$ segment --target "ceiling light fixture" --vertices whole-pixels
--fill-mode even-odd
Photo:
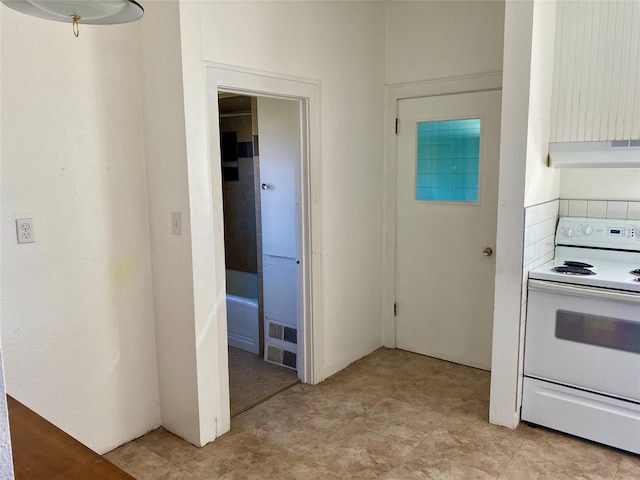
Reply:
[[[26,14],[46,19],[72,23],[74,35],[78,38],[79,32],[79,23],[99,25],[119,24],[136,21],[143,16],[144,11],[141,5],[134,0],[0,0],[4,4],[13,9]]]

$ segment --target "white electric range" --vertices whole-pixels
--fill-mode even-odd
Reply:
[[[529,272],[522,415],[523,420],[640,454],[640,221],[562,217],[559,222],[556,234],[556,248],[554,260]]]

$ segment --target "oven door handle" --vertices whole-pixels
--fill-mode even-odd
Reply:
[[[632,292],[626,292],[592,288],[588,287],[571,285],[530,279],[528,283],[528,288],[532,290],[590,298],[599,298],[612,301],[629,303],[634,304],[640,304],[640,294]]]

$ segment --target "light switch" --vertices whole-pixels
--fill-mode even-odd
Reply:
[[[175,235],[182,235],[182,227],[181,212],[179,211],[172,211],[171,214],[171,224],[172,234]]]

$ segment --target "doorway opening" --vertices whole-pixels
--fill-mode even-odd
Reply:
[[[233,92],[218,92],[218,101],[224,221],[230,414],[235,416],[298,382],[302,371],[301,339],[302,326],[301,221],[300,215],[301,113],[299,102],[289,99],[261,97]]]

